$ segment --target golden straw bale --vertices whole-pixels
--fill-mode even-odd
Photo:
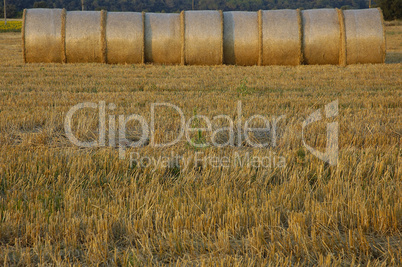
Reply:
[[[118,64],[128,64],[143,63],[142,54],[144,42],[143,22],[143,18],[142,13],[134,12],[108,12],[106,23],[106,36],[107,58],[107,63]]]
[[[219,65],[223,63],[223,56],[222,52],[223,40],[223,16],[221,12],[217,11],[184,11],[184,37],[185,41],[184,48],[185,64],[196,65]]]
[[[105,63],[139,63],[148,62],[164,64],[215,65],[225,64],[248,65],[289,65],[310,64],[332,64],[381,63],[385,62],[385,37],[382,13],[380,9],[353,10],[324,9],[310,10],[280,10],[249,12],[196,11],[184,11],[179,14],[164,14],[123,12],[119,13],[111,12],[77,11],[67,12],[63,9],[29,9],[24,11],[22,29],[22,53],[25,62],[54,62],[73,63],[77,62],[88,63],[92,62]]]
[[[273,10],[271,11],[262,11],[262,46],[263,52],[262,65],[291,65],[295,66],[300,64],[301,50],[300,28],[298,18],[298,10]]]
[[[23,34],[23,53],[25,53],[25,62],[32,63],[45,62],[43,63],[55,62],[62,63],[62,26],[61,19],[62,9],[27,9],[25,12],[25,17],[23,23],[24,27]]]
[[[302,11],[303,29],[303,47],[304,63],[311,65],[316,64],[339,64],[339,56],[341,48],[340,45],[341,44],[340,39],[341,35],[340,30],[340,23],[337,10],[335,9],[317,9],[315,10],[308,10]]]
[[[224,60],[225,64],[242,65],[257,65],[259,57],[259,31],[258,16],[257,12],[250,12],[236,11],[234,12],[224,12]]]
[[[347,64],[366,63],[385,63],[385,39],[383,21],[382,13],[380,9],[365,9],[363,10],[345,10],[344,12],[346,39],[346,50]]]
[[[150,62],[164,64],[180,64],[181,60],[181,35],[180,14],[172,14],[146,13],[145,18],[145,58],[146,62]]]
[[[93,11],[73,11],[67,12],[66,19],[66,55],[68,63],[89,63],[93,62],[102,63],[102,52],[101,29],[101,12]]]

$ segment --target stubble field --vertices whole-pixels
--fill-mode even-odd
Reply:
[[[21,38],[19,33],[0,33],[0,263],[7,265],[131,265],[138,266],[154,264],[189,265],[339,265],[402,265],[402,157],[401,147],[402,125],[402,26],[397,23],[387,25],[387,63],[378,65],[273,67],[118,65],[86,64],[24,64],[21,55]],[[283,115],[277,126],[275,147],[270,134],[268,148],[254,148],[246,144],[238,146],[196,148],[184,139],[172,147],[160,148],[149,146],[127,149],[125,159],[119,159],[119,148],[109,146],[97,148],[81,148],[73,145],[66,136],[64,122],[69,109],[80,102],[116,104],[115,110],[106,109],[107,130],[109,115],[115,115],[116,125],[119,115],[139,114],[151,122],[151,104],[164,102],[176,105],[182,110],[187,121],[193,115],[203,115],[211,119],[218,115],[227,115],[244,126],[246,120],[256,113],[268,118],[270,122]],[[302,123],[312,113],[337,99],[339,104],[339,116],[310,124],[304,133],[306,143],[324,152],[326,144],[326,124],[337,121],[339,125],[339,155],[337,167],[326,164],[308,151],[302,143]],[[174,139],[180,120],[176,111],[160,106],[155,117],[155,140],[162,143]],[[98,138],[98,109],[84,109],[73,117],[74,134],[81,140],[91,141]],[[210,159],[223,157],[247,159],[267,157],[273,160],[264,166],[249,164],[216,167]],[[168,165],[131,164],[130,153],[144,158],[167,159]],[[207,132],[196,132],[189,137],[194,143],[205,144],[211,140]],[[127,133],[131,140],[139,137],[138,124],[128,123]],[[190,159],[188,166],[171,164],[178,157]],[[203,126],[203,120],[194,120],[192,127]],[[285,161],[284,165],[272,162],[280,158]],[[242,116],[237,112],[241,102]],[[219,121],[219,125],[226,127],[225,121]],[[204,160],[195,162],[196,155]]]

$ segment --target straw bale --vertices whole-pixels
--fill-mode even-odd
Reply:
[[[333,9],[317,9],[315,10],[308,10],[302,11],[303,29],[303,47],[304,63],[311,65],[316,64],[339,64],[340,44],[341,44],[340,39],[341,34],[340,31],[340,24],[337,10]]]
[[[25,18],[23,22],[24,28],[22,32],[23,36],[23,53],[25,53],[25,62],[32,63],[45,62],[43,63],[54,62],[62,62],[62,30],[61,19],[62,9],[27,9],[25,12]]]
[[[344,12],[346,39],[346,48],[347,64],[368,63],[385,63],[385,39],[382,14],[381,10],[377,9],[365,9],[363,10],[345,10]]]
[[[89,63],[93,62],[102,63],[102,52],[101,29],[101,12],[93,11],[73,11],[67,12],[66,19],[66,55],[68,63]]]
[[[150,62],[164,64],[181,64],[181,31],[180,14],[146,13],[145,18],[145,56],[146,62]]]
[[[129,64],[142,63],[143,59],[144,34],[143,29],[143,17],[142,13],[134,12],[108,12],[106,24],[106,36],[107,58],[107,62],[113,64]]]
[[[179,14],[164,14],[123,12],[119,13],[111,12],[77,11],[67,12],[63,9],[29,9],[24,11],[22,29],[22,51],[24,62],[56,62],[73,63],[77,62],[88,63],[92,62],[115,63],[139,63],[148,62],[164,64],[215,65],[221,64],[254,65],[338,64],[342,65],[361,63],[383,63],[385,59],[385,37],[382,13],[380,9],[353,10],[324,9],[316,10],[284,10],[249,12],[196,11],[184,11]]]
[[[192,65],[218,65],[223,63],[223,20],[222,12],[216,11],[185,11],[184,14],[184,50],[184,63]]]
[[[301,49],[300,27],[297,10],[273,10],[271,11],[262,11],[262,46],[263,52],[262,65],[300,65]]]
[[[249,65],[257,65],[259,57],[259,35],[258,12],[253,12],[235,11],[233,12],[224,12],[224,37],[223,41],[224,45],[224,60],[225,64],[242,65],[246,66]]]

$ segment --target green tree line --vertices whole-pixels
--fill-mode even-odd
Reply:
[[[110,11],[163,12],[178,12],[182,10],[199,10],[248,11],[282,9],[298,9],[331,8],[354,9],[368,8],[370,0],[39,0],[6,0],[7,4],[7,17],[20,17],[24,8],[65,8],[68,10],[81,10],[83,6],[85,10],[106,10]],[[386,19],[393,19],[402,18],[402,0],[380,0],[376,1],[372,0],[372,6],[380,6],[383,10]],[[3,4],[0,8],[0,16],[3,16]]]

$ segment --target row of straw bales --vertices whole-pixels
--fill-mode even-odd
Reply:
[[[383,63],[385,59],[385,38],[382,13],[380,9],[348,10],[328,9],[306,10],[280,10],[249,12],[195,11],[184,11],[179,14],[91,11],[75,11],[67,12],[63,9],[29,9],[24,11],[22,36],[24,61],[28,63],[43,62],[78,63],[87,62],[132,64],[149,62],[161,64],[206,65],[232,64],[239,65],[286,65],[315,64],[337,64],[341,65],[361,63]]]

